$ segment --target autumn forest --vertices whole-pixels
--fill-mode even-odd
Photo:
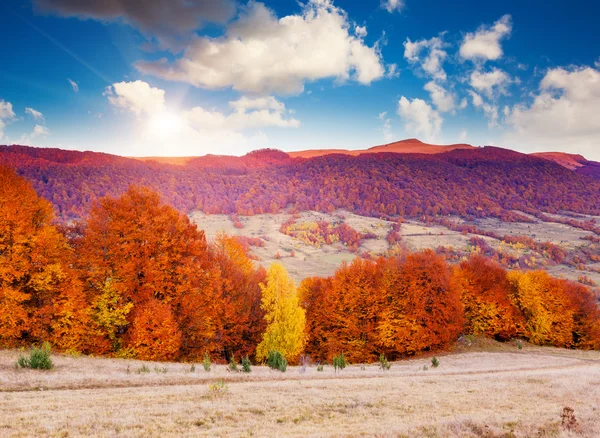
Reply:
[[[342,206],[370,215],[491,215],[509,220],[518,214],[513,209],[539,214],[567,209],[576,212],[598,214],[600,182],[557,167],[552,163],[501,150],[481,150],[477,159],[466,150],[428,161],[419,157],[375,155],[356,160],[336,156],[292,164],[277,151],[236,159],[230,167],[190,169],[163,165],[152,182],[143,174],[160,166],[107,156],[104,163],[85,164],[86,154],[17,148],[1,155],[27,180],[8,167],[0,167],[0,347],[9,348],[49,342],[59,351],[151,360],[195,361],[207,354],[224,363],[235,357],[249,357],[260,364],[275,349],[294,364],[303,354],[324,362],[343,352],[352,363],[376,361],[382,354],[392,360],[449,348],[462,335],[486,336],[503,342],[517,337],[533,344],[583,349],[600,349],[600,312],[594,292],[587,286],[555,278],[540,270],[509,270],[481,254],[453,264],[442,255],[429,250],[414,252],[403,250],[377,259],[358,258],[342,265],[331,277],[309,277],[296,286],[282,266],[276,263],[267,270],[254,264],[243,240],[222,234],[212,241],[181,211],[191,208],[247,215],[284,208],[325,210]],[[336,239],[354,244],[362,236],[347,227],[319,224],[313,244]],[[307,231],[291,223],[283,225],[286,233],[298,234]],[[39,165],[37,153],[53,155],[44,167]],[[460,178],[478,178],[478,183],[465,186]],[[485,176],[485,196],[476,196]],[[129,185],[133,177],[146,186]],[[443,169],[454,165],[453,177]],[[58,218],[50,201],[57,205]]]

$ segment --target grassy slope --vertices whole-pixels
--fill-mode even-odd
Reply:
[[[384,372],[375,365],[352,365],[336,375],[329,365],[320,373],[312,366],[303,371],[291,366],[285,374],[262,367],[254,367],[251,375],[228,373],[224,365],[216,365],[208,374],[199,365],[192,374],[189,364],[147,364],[152,372],[145,374],[135,373],[142,361],[55,356],[56,369],[48,372],[14,369],[17,351],[0,351],[0,436],[50,435],[54,436],[113,435],[132,436],[338,436],[342,435],[415,436],[501,436],[512,431],[518,436],[600,436],[600,352],[582,352],[528,346],[519,351],[514,344],[501,345],[486,341],[475,345],[461,347],[451,354],[440,356],[440,368],[423,370],[423,366],[430,364],[430,358],[420,358],[394,363],[390,371]],[[564,406],[573,408],[580,426],[579,435],[571,435],[560,427],[560,415]],[[220,379],[227,381],[228,392],[216,395],[211,393],[207,385]],[[167,368],[167,374],[154,371],[154,365]]]

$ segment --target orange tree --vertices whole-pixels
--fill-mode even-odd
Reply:
[[[110,342],[109,352],[115,353],[123,348],[131,349],[138,358],[175,358],[181,356],[198,356],[206,349],[214,348],[216,319],[218,303],[216,299],[219,279],[219,272],[212,259],[204,234],[185,216],[168,206],[161,203],[158,195],[144,188],[131,187],[119,198],[104,198],[92,209],[82,240],[78,243],[79,255],[78,264],[87,293],[96,304],[94,318],[103,331],[104,338]],[[149,308],[176,320],[177,333],[160,329],[150,323]],[[174,351],[174,345],[180,346],[179,351]],[[150,354],[151,349],[159,350]]]
[[[38,196],[28,182],[18,176],[10,169],[0,167],[0,346],[12,347],[22,343],[49,341],[56,347],[63,350],[70,349],[87,352],[94,339],[94,331],[90,316],[90,309],[72,268],[72,252],[66,240],[52,224],[53,211],[50,203]]]

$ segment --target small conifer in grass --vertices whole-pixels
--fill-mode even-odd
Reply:
[[[32,347],[29,354],[29,357],[22,356],[18,359],[17,363],[17,367],[34,369],[49,370],[53,368],[54,366],[50,356],[51,352],[51,348],[49,342],[44,342],[41,348],[36,347]]]
[[[242,368],[243,372],[248,373],[252,372],[251,371],[251,363],[247,355],[244,359],[243,357],[241,363],[242,364]]]
[[[236,372],[239,371],[235,360],[235,356],[233,354],[230,359],[229,366],[229,370],[232,371]]]
[[[344,354],[343,352],[333,358],[333,364],[334,370],[335,372],[343,370],[347,365],[346,359]]]
[[[202,364],[205,371],[208,372],[211,370],[211,365],[212,365],[209,354],[205,352]]]
[[[440,363],[438,359],[436,358],[438,357],[433,357],[431,361],[432,367],[436,368],[438,367]]]
[[[280,351],[270,351],[268,355],[267,361],[267,365],[272,369],[277,369],[283,372],[285,372],[287,368],[287,361]]]
[[[385,356],[386,355],[380,354],[379,360],[380,364],[380,368],[383,370],[389,370],[391,366],[391,365]]]

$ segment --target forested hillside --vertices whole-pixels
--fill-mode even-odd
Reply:
[[[551,160],[493,147],[454,150],[433,155],[419,154],[376,153],[353,156],[334,154],[311,158],[294,158],[277,150],[260,150],[241,157],[208,156],[191,159],[183,165],[164,164],[98,153],[69,151],[16,146],[1,146],[0,163],[13,168],[30,182],[39,194],[54,204],[61,219],[68,220],[87,217],[94,202],[104,196],[120,196],[133,184],[147,187],[159,193],[164,201],[185,213],[194,210],[215,213],[250,215],[275,212],[288,208],[292,211],[316,210],[327,211],[343,208],[359,214],[378,217],[383,216],[419,217],[454,214],[464,217],[498,217],[504,220],[523,219],[514,209],[534,215],[567,211],[584,214],[600,215],[600,182],[592,162],[587,167],[571,170]]]

